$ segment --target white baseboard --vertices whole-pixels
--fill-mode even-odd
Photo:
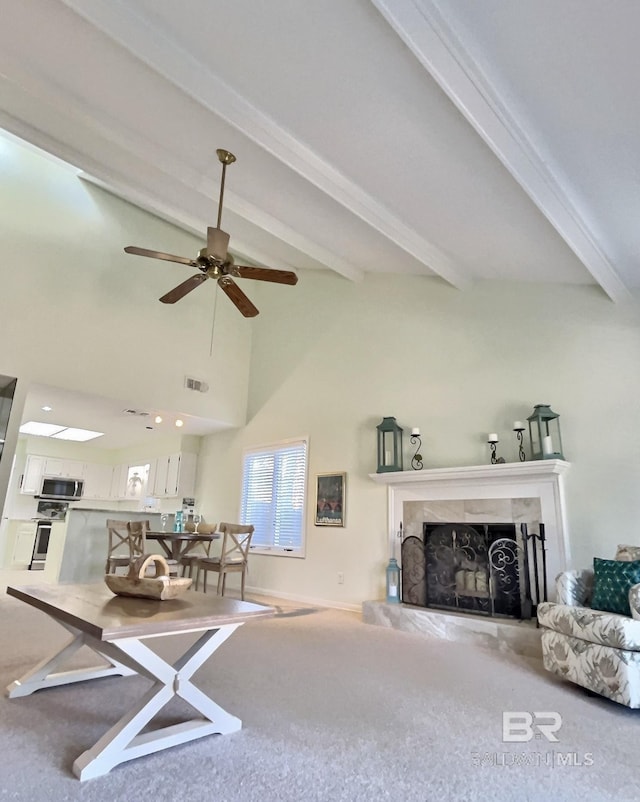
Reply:
[[[363,610],[361,604],[351,604],[333,600],[321,599],[286,593],[267,588],[260,588],[247,585],[246,592],[252,592],[259,595],[268,596],[311,605],[360,613]]]

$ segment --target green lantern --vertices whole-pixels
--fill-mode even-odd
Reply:
[[[399,471],[403,471],[402,434],[403,430],[397,423],[395,417],[384,417],[382,421],[377,427],[377,458],[378,464],[377,473]]]
[[[532,454],[533,459],[564,459],[562,448],[559,420],[559,415],[551,410],[550,405],[544,404],[539,404],[534,407],[533,414],[528,417]]]

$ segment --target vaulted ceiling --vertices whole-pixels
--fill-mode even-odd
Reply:
[[[483,279],[597,284],[612,301],[626,301],[640,285],[639,252],[640,107],[634,101],[640,69],[640,5],[632,0],[537,0],[527,3],[502,0],[186,0],[31,0],[4,6],[0,28],[0,126],[81,168],[90,180],[200,235],[215,222],[220,174],[215,148],[228,148],[238,157],[227,173],[223,228],[230,232],[233,253],[258,264],[287,269],[325,268],[357,281],[368,272],[436,276],[460,289]],[[162,250],[162,242],[136,242],[139,246]]]

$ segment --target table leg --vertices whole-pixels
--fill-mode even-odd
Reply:
[[[73,772],[81,781],[106,774],[115,766],[126,761],[211,734],[228,734],[241,729],[242,721],[227,712],[193,684],[191,678],[196,671],[243,622],[225,625],[203,632],[174,664],[168,663],[145,645],[140,638],[124,638],[109,642],[98,640],[65,623],[57,622],[73,634],[71,639],[53,655],[44,660],[6,689],[10,698],[25,696],[41,689],[114,675],[140,675],[153,681],[152,687],[147,691],[138,704],[105,733],[93,747],[79,756],[73,764]],[[180,696],[202,716],[177,724],[139,734],[147,724],[175,696]],[[52,669],[65,662],[84,644],[106,660],[108,665],[51,674]]]
[[[155,539],[160,546],[164,552],[167,558],[173,558],[173,543],[169,544],[163,539],[159,538]]]
[[[53,669],[65,663],[77,650],[86,645],[92,648],[92,644],[85,634],[67,624],[61,625],[73,634],[63,647],[22,676],[7,687],[7,696],[12,699],[29,695],[38,690],[87,680],[116,675],[121,676],[127,676],[137,673],[132,669],[126,666],[116,659],[107,658],[108,664],[104,665],[52,673]]]
[[[226,625],[206,632],[172,665],[161,658],[137,638],[130,638],[99,644],[101,652],[109,659],[116,659],[143,676],[154,680],[154,684],[143,697],[138,705],[123,717],[91,748],[77,758],[72,769],[81,781],[106,774],[113,767],[123,762],[214,733],[225,734],[239,730],[242,725],[241,720],[225,711],[191,682],[192,675],[242,623]],[[139,734],[148,723],[176,694],[189,703],[202,717]]]

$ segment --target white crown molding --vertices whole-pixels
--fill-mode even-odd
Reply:
[[[559,180],[549,168],[544,158],[528,137],[503,99],[498,96],[478,64],[473,62],[443,15],[438,0],[370,0],[381,14],[508,170],[612,300],[618,302],[631,300],[632,294],[604,253],[594,234],[572,200],[570,187]]]
[[[453,286],[461,289],[470,285],[470,279],[447,255],[408,226],[372,197],[302,142],[249,102],[192,56],[136,15],[135,9],[114,0],[59,0],[105,33],[116,42],[202,105],[223,119],[280,161],[405,251]]]

